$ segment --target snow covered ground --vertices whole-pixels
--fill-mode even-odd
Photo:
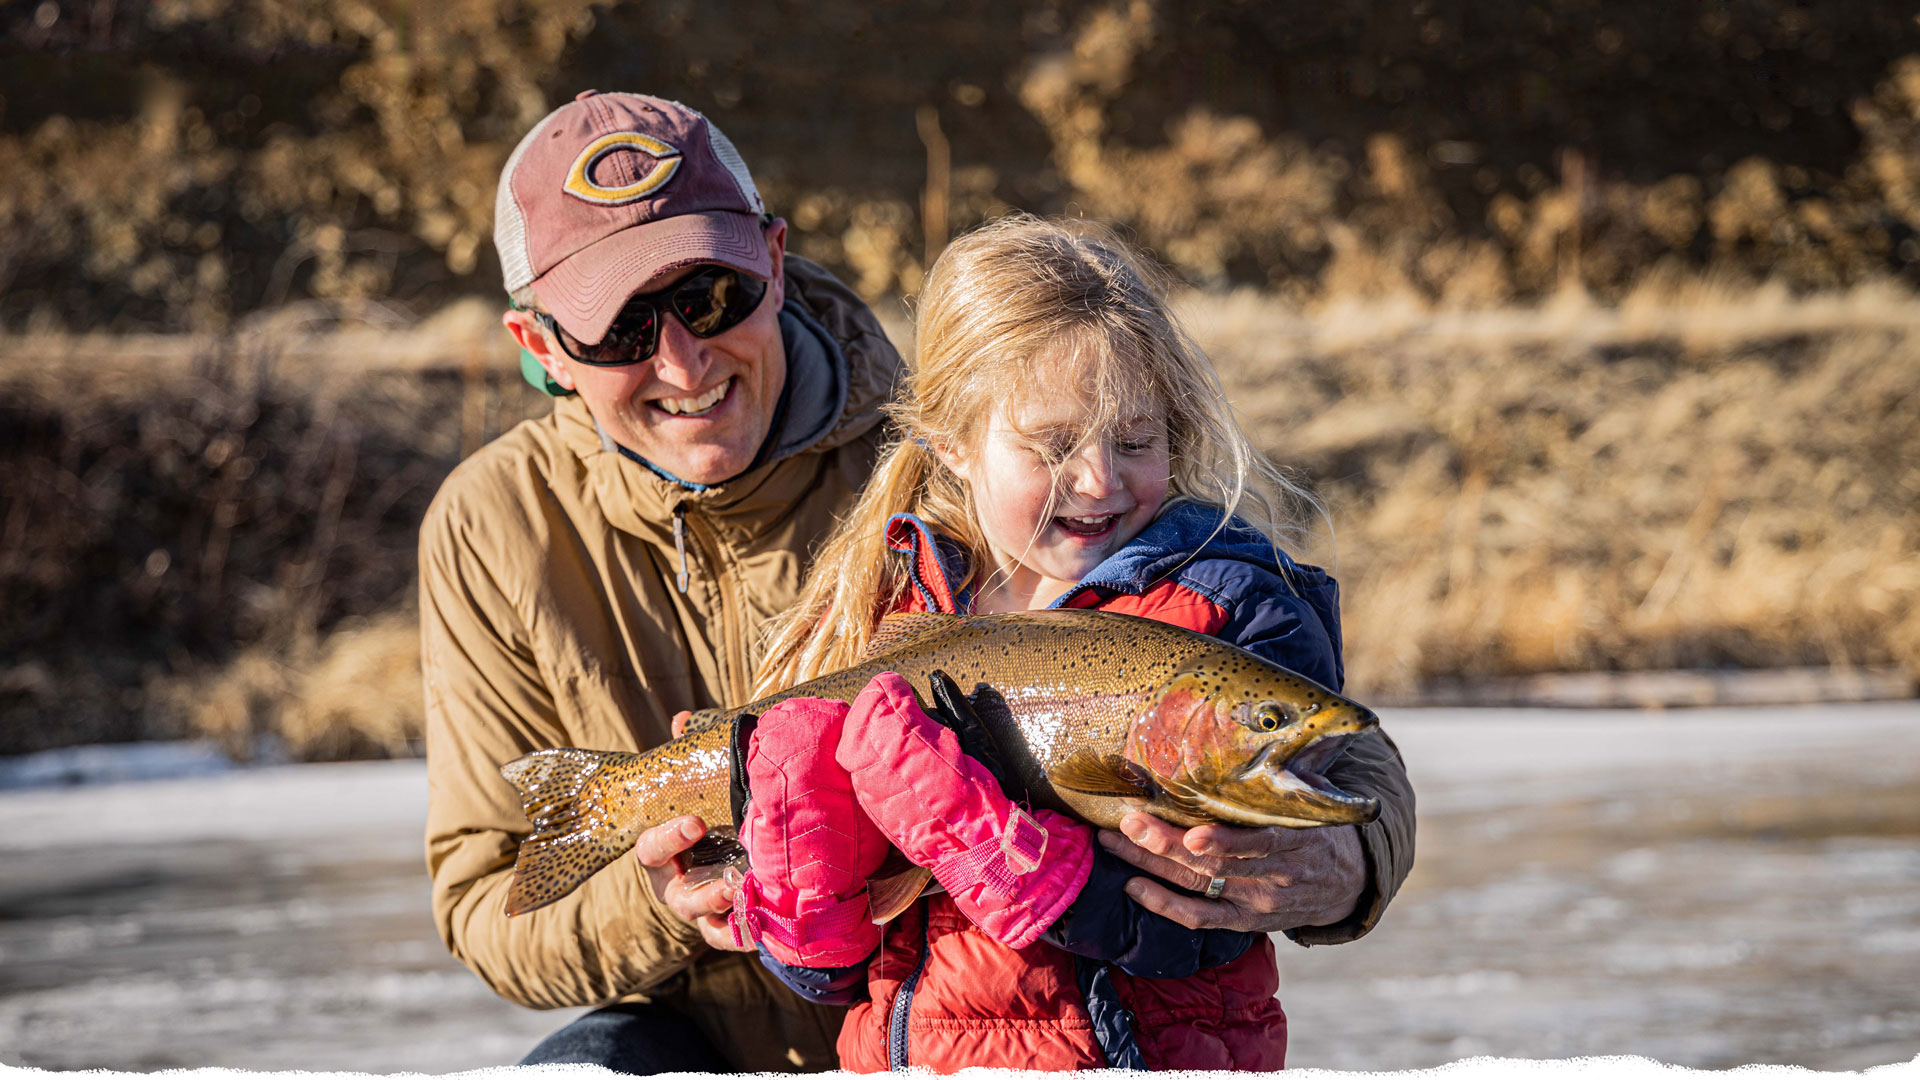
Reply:
[[[1421,799],[1420,863],[1380,929],[1354,945],[1306,950],[1281,943],[1282,997],[1292,1022],[1290,1065],[1355,1069],[1413,1068],[1480,1054],[1537,1057],[1632,1053],[1703,1068],[1772,1061],[1834,1070],[1909,1060],[1920,1054],[1920,702],[1816,708],[1623,712],[1395,710],[1385,719],[1412,768]],[[420,837],[426,791],[419,762],[226,770],[191,747],[0,763],[0,1065],[144,1070],[184,1066],[444,1072],[510,1062],[572,1014],[530,1012],[501,1002],[444,952],[428,917]]]

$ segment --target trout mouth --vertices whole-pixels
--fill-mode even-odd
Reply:
[[[1333,785],[1324,775],[1324,769],[1346,749],[1359,732],[1344,732],[1321,735],[1289,755],[1281,742],[1267,744],[1231,780],[1239,800],[1266,820],[1262,823],[1299,828],[1333,824],[1360,823],[1373,820],[1380,810],[1376,799],[1350,794]]]
[[[1292,756],[1282,770],[1301,778],[1320,790],[1337,791],[1331,783],[1326,780],[1323,774],[1324,768],[1343,752],[1358,733],[1342,733],[1321,736]]]

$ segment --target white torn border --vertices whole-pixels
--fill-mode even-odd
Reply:
[[[1786,1065],[1748,1065],[1726,1070],[1681,1067],[1638,1056],[1613,1056],[1550,1060],[1474,1057],[1426,1069],[1385,1072],[1357,1072],[1308,1068],[1269,1074],[1300,1080],[1369,1077],[1512,1080],[1541,1077],[1578,1078],[1582,1080],[1672,1080],[1677,1077],[1737,1077],[1741,1080],[1811,1077],[1862,1077],[1874,1080],[1906,1080],[1920,1076],[1920,1056],[1911,1060],[1849,1072],[1827,1072]],[[436,1074],[279,1071],[259,1072],[221,1068],[163,1070],[156,1072],[123,1072],[107,1070],[60,1072],[0,1064],[0,1078],[67,1076],[149,1078],[176,1077],[203,1080],[265,1076],[314,1080],[384,1077],[390,1080]],[[502,1080],[530,1080],[622,1075],[600,1066],[577,1064],[506,1066],[440,1075],[456,1080],[495,1078]],[[964,1078],[1043,1078],[1060,1074],[1031,1070],[975,1068],[960,1069],[955,1075]],[[1251,1072],[1176,1070],[1153,1074],[1171,1080],[1245,1080]],[[793,1080],[793,1073],[726,1074],[685,1072],[658,1074],[665,1077],[760,1077],[769,1080]],[[1141,1073],[1105,1069],[1080,1071],[1076,1076],[1108,1080],[1136,1080]],[[871,1075],[837,1071],[810,1075],[831,1078],[853,1078]],[[911,1069],[912,1074],[935,1075],[924,1070]]]

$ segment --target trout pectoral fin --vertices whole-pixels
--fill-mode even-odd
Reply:
[[[744,873],[747,867],[746,853],[732,828],[716,828],[709,830],[700,840],[680,854],[681,863],[684,868],[683,879],[688,885],[697,886],[722,879],[730,868]]]
[[[1220,814],[1220,807],[1193,787],[1176,781],[1163,779],[1160,793],[1155,801],[1155,814],[1177,824],[1189,825],[1223,820]]]
[[[627,752],[558,748],[528,754],[502,766],[501,773],[517,790],[533,831],[520,843],[505,909],[509,916],[526,913],[559,900],[604,866],[632,848],[638,831],[623,827],[596,811],[600,794],[594,780],[603,767],[621,764],[639,755]]]
[[[932,879],[931,871],[921,867],[909,865],[906,870],[890,875],[877,875],[867,881],[869,916],[872,923],[883,926],[908,908],[927,888]]]
[[[1101,755],[1082,747],[1047,772],[1048,779],[1055,787],[1090,795],[1139,798],[1150,797],[1153,788],[1135,766],[1115,754]]]

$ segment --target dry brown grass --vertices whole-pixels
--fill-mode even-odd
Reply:
[[[1409,73],[1401,124],[1343,131],[1324,122],[1349,104],[1340,95],[1309,107],[1292,78],[1288,93],[1265,96],[1260,86],[1277,73],[1343,67],[1356,87],[1420,51],[1406,41],[1369,65],[1355,51],[1313,56],[1309,41],[1347,50],[1356,43],[1319,22],[1340,9],[1273,6],[1216,23],[1150,0],[1116,0],[1085,12],[1069,46],[1032,58],[1018,82],[1021,103],[1048,134],[1054,164],[1075,193],[1073,212],[1123,224],[1189,280],[1257,283],[1308,306],[1412,297],[1460,308],[1529,305],[1571,286],[1617,301],[1655,279],[1706,269],[1753,286],[1770,279],[1804,290],[1834,290],[1903,269],[1920,258],[1912,232],[1920,223],[1920,54],[1896,58],[1843,105],[1852,127],[1851,160],[1808,164],[1812,128],[1785,103],[1761,103],[1771,129],[1803,133],[1801,145],[1703,147],[1727,132],[1722,111],[1738,97],[1724,62],[1670,60],[1703,88],[1697,102],[1714,113],[1658,151],[1644,133],[1598,146],[1621,114],[1644,120],[1654,100],[1619,106],[1615,94],[1647,91],[1640,77],[1618,81],[1612,50],[1575,33],[1549,50],[1562,64],[1539,85],[1581,120],[1551,135],[1552,149],[1534,142],[1544,132],[1504,128],[1481,107],[1448,116],[1446,104],[1512,89],[1511,48],[1537,24],[1568,31],[1586,17],[1530,5],[1517,21],[1490,5],[1434,18],[1418,36],[1449,59],[1430,71]],[[1165,95],[1159,87],[1204,61],[1211,81],[1240,86],[1215,68],[1243,49],[1280,48],[1273,72],[1248,73],[1241,113],[1225,105],[1235,94]],[[1614,47],[1632,35],[1646,65],[1690,31],[1684,11],[1626,6],[1607,12]],[[1812,29],[1785,10],[1762,18],[1774,27]],[[1803,99],[1814,83],[1803,74],[1782,77]],[[1478,62],[1499,73],[1492,84],[1476,83]],[[1726,16],[1701,15],[1703,28]]]
[[[145,4],[1,5],[0,126],[0,326],[122,330],[223,330],[252,312],[304,299],[396,301],[422,311],[498,288],[490,230],[495,178],[521,133],[580,87],[645,89],[707,108],[744,152],[772,205],[793,223],[793,249],[827,263],[870,298],[914,289],[945,234],[1016,208],[1117,222],[1194,281],[1260,285],[1296,300],[1400,293],[1492,307],[1536,299],[1571,281],[1614,299],[1660,261],[1832,290],[1883,272],[1920,276],[1920,26],[1896,5],[1758,0],[1712,5],[1596,5],[1580,0],[1489,0],[1471,5],[1248,4],[1240,0],[961,0],[943,5],[650,3],[643,0],[478,0],[424,5],[342,0],[158,0]]]
[[[1426,681],[1565,670],[1899,664],[1920,674],[1920,307],[1905,289],[1886,284],[1806,297],[1704,279],[1644,286],[1613,307],[1570,292],[1534,308],[1441,307],[1417,294],[1301,310],[1259,293],[1189,294],[1181,303],[1260,445],[1310,479],[1329,503],[1338,549],[1308,553],[1333,564],[1343,583],[1349,672],[1356,694],[1416,697]],[[0,551],[1,627],[16,659],[0,667],[0,741],[19,749],[78,739],[199,732],[249,755],[267,734],[300,760],[416,753],[422,725],[411,579],[413,530],[437,477],[481,437],[545,405],[501,370],[511,361],[476,334],[485,320],[469,310],[383,337],[384,359],[371,358],[361,324],[261,330],[276,341],[277,366],[265,383],[238,386],[190,363],[192,343],[67,341],[120,376],[91,397],[58,396],[33,375],[55,340],[0,342],[6,406],[34,421],[1,446],[16,457],[0,506],[14,544]],[[412,463],[422,469],[400,501],[374,496]],[[207,528],[237,522],[219,548]],[[239,459],[250,460],[245,484],[228,476]]]
[[[1605,309],[1573,295],[1534,311],[1435,314],[1410,301],[1300,317],[1250,294],[1190,300],[1187,316],[1212,351],[1257,440],[1278,459],[1309,472],[1330,502],[1345,596],[1349,670],[1358,693],[1409,692],[1431,677],[1664,667],[1900,664],[1920,672],[1920,314],[1906,291],[1886,286],[1797,300],[1776,289],[1742,293],[1701,284]]]
[[[290,647],[254,646],[213,674],[174,685],[166,691],[187,729],[218,741],[236,758],[246,759],[267,748],[298,760],[335,760],[355,758],[416,756],[421,752],[423,734],[417,613],[410,607],[341,625],[322,641],[307,640]]]

